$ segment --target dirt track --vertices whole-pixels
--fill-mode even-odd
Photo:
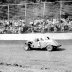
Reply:
[[[0,63],[4,63],[5,64],[1,64],[0,67],[0,71],[5,72],[72,72],[72,40],[68,40],[64,41],[57,41],[60,42],[62,45],[62,47],[55,51],[49,52],[45,50],[38,50],[24,51],[23,46],[24,48],[23,42],[25,41],[0,41]],[[17,66],[13,64],[18,64],[18,66]],[[11,65],[8,65],[9,64]]]

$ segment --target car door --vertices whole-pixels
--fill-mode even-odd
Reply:
[[[40,43],[40,47],[43,48],[47,46],[47,42],[42,39],[38,42]]]
[[[39,39],[35,39],[35,40],[32,45],[33,48],[40,48],[40,40]]]

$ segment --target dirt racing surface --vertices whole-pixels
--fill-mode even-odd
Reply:
[[[24,51],[24,42],[26,41],[0,41],[0,72],[72,72],[72,40],[61,40],[57,42],[60,42],[62,45],[63,46],[58,49],[51,52],[47,52],[49,51],[38,49],[40,50],[34,49],[33,49],[29,51]]]

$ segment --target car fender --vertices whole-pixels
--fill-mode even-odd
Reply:
[[[40,48],[40,44],[41,43],[37,42],[34,41],[31,45],[32,48]]]
[[[30,45],[34,42],[30,41],[27,41],[26,40],[25,45]]]
[[[49,44],[53,46],[57,46],[58,44],[56,41],[51,39],[52,40],[48,40],[47,43],[48,46]]]

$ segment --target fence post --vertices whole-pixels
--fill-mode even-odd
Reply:
[[[27,3],[25,3],[25,24],[26,22],[27,17],[26,19],[26,13]]]
[[[44,5],[43,16],[44,18],[45,12],[45,7],[46,3],[44,1]]]
[[[43,15],[43,19],[45,15],[45,9],[46,5],[45,7],[46,3],[47,2],[43,2],[44,4]],[[43,21],[43,27],[42,25],[43,29],[42,31],[44,34],[44,27],[45,29],[44,23]]]
[[[60,1],[60,18],[61,20],[62,8],[62,1]]]
[[[62,1],[60,1],[60,19],[61,21],[62,9]],[[61,25],[61,32],[63,32],[63,27]]]
[[[8,5],[8,23],[9,21],[9,3]]]

